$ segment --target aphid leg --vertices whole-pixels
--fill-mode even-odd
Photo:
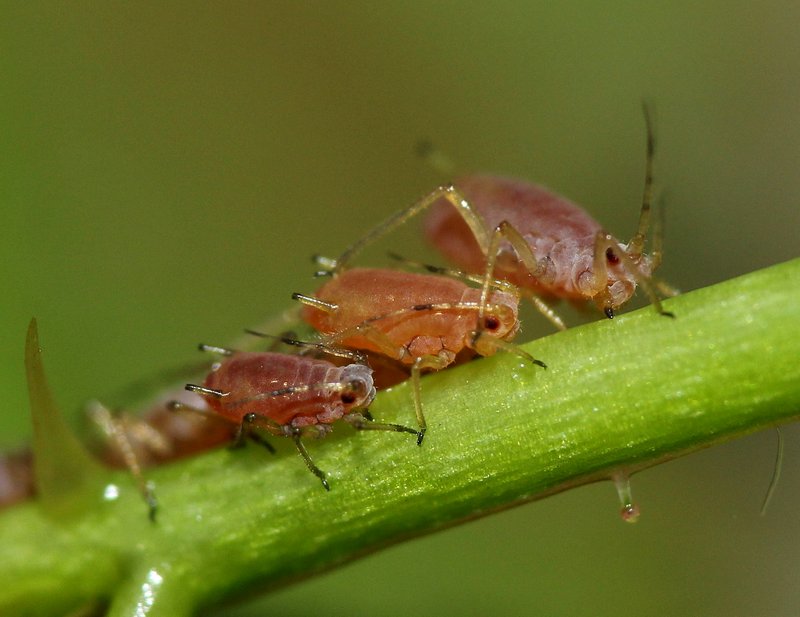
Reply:
[[[622,520],[629,523],[636,523],[640,515],[640,510],[637,504],[633,502],[631,490],[630,478],[627,472],[623,471],[618,471],[610,477],[614,483],[617,490],[621,506],[620,513]]]
[[[366,247],[395,229],[443,198],[452,204],[460,214],[468,225],[482,250],[486,250],[489,243],[489,234],[483,220],[469,203],[457,190],[453,185],[445,185],[436,189],[407,208],[398,212],[368,232],[364,236],[349,247],[335,260],[328,260],[331,272],[335,274],[340,272]]]
[[[428,368],[437,371],[445,368],[452,362],[452,358],[440,356],[428,355],[416,358],[411,368],[411,377],[414,407],[419,429],[417,440],[417,445],[421,446],[427,430],[427,424],[423,412],[421,396],[421,371]]]
[[[264,447],[273,454],[277,451],[270,443],[254,432],[246,430],[242,425],[244,422],[244,418],[236,432],[229,448],[236,449],[243,446],[245,442],[246,437]],[[208,417],[211,416],[220,417],[216,413],[210,410],[196,407],[177,401],[168,401],[167,408],[171,411],[177,412],[186,411]],[[187,384],[185,390],[196,392],[202,395],[210,395],[218,398],[227,395],[219,391],[206,388],[192,384]]]
[[[97,424],[108,439],[112,441],[134,481],[148,508],[148,519],[155,524],[158,505],[152,482],[145,480],[139,460],[129,437],[133,421],[126,415],[115,416],[109,409],[97,401],[93,401],[87,410],[87,414],[93,422]],[[158,439],[152,443],[157,446],[163,446],[163,439]],[[154,429],[156,439],[161,437]]]
[[[365,411],[360,413],[349,413],[342,418],[349,423],[357,430],[374,430],[400,432],[408,433],[416,435],[419,440],[420,432],[409,427],[392,423],[384,423],[374,422],[371,416]]]
[[[607,279],[607,265],[608,261],[621,263],[622,267],[631,275],[642,288],[657,312],[664,316],[674,317],[673,313],[664,310],[651,277],[643,273],[639,267],[619,245],[613,236],[600,230],[595,238],[593,270],[595,295],[602,301],[598,303],[604,305],[603,309],[607,317],[614,318],[614,307],[610,304],[610,300],[603,301],[602,295],[605,291],[605,283]]]
[[[264,438],[253,430],[253,426],[259,418],[257,414],[253,413],[243,415],[241,422],[238,427],[231,445],[230,449],[237,449],[243,447],[246,443],[246,439],[249,439],[260,445],[266,449],[272,454],[276,453],[275,448]]]
[[[760,515],[765,516],[769,504],[774,493],[780,478],[784,454],[784,441],[783,434],[779,426],[775,427],[777,438],[777,448],[775,462],[771,479],[760,510]]]
[[[663,239],[664,217],[664,208],[661,204],[658,209],[658,213],[653,230],[653,237],[650,256],[650,268],[652,274],[661,264],[663,257]],[[671,297],[679,295],[680,291],[659,278],[651,274],[651,279],[658,292],[664,297]]]
[[[302,429],[294,428],[291,435],[296,448],[303,459],[307,467],[313,474],[319,478],[326,491],[330,491],[330,487],[327,481],[325,473],[315,465],[304,445],[301,440]]]
[[[530,354],[522,349],[517,345],[509,341],[489,337],[489,344],[496,348],[515,355],[526,361],[546,369],[547,365],[542,361],[535,358]]]
[[[479,284],[483,283],[484,279],[484,275],[477,275],[454,269],[415,261],[390,251],[386,254],[392,259],[402,263],[408,266],[415,267],[430,273],[443,275]],[[490,283],[491,287],[508,293],[520,295],[521,291],[516,286],[509,282],[499,279],[493,279]]]
[[[304,433],[311,431],[316,432],[318,436],[324,435],[329,428],[327,425],[323,427],[316,425],[297,427],[287,424],[283,425],[279,424],[268,418],[252,413],[248,413],[242,418],[241,431],[243,433],[250,430],[250,426],[258,426],[274,433],[291,437],[297,450],[311,473],[318,477],[322,483],[323,488],[327,491],[332,490],[325,477],[325,472],[315,465],[311,457],[301,439]]]
[[[366,355],[358,351],[335,347],[319,342],[308,342],[282,336],[278,337],[249,329],[245,329],[246,333],[260,337],[276,339],[285,344],[306,349],[313,349],[325,354],[347,359],[360,364],[367,364]]]
[[[483,282],[481,302],[488,293],[489,280],[494,276],[496,261],[500,253],[500,241],[505,240],[510,243],[518,258],[523,264],[529,273],[535,278],[540,278],[545,274],[547,266],[546,260],[538,261],[529,244],[518,230],[507,221],[502,221],[495,229],[488,248],[487,257],[487,266]],[[536,309],[560,330],[566,330],[566,326],[554,310],[531,292],[524,293],[531,301]]]

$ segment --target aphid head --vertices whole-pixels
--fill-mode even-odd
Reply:
[[[607,281],[605,287],[593,297],[596,304],[608,317],[612,319],[617,309],[631,299],[635,292],[638,280],[649,277],[651,273],[651,260],[648,255],[641,253],[632,255],[627,253],[625,245],[621,244],[617,247],[610,247],[606,249],[605,256],[607,271]]]
[[[375,396],[376,392],[373,382],[372,371],[368,366],[361,364],[351,364],[343,368],[341,379],[342,388],[339,394],[340,399],[346,413],[353,409],[363,409],[368,407],[371,403]]]
[[[519,321],[517,315],[517,303],[502,304],[489,304],[486,308],[481,323],[476,331],[470,334],[465,346],[472,349],[482,356],[489,356],[494,354],[497,350],[496,340],[511,341],[519,330]]]

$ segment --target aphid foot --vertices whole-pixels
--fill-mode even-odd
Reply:
[[[417,446],[421,446],[427,430],[427,428],[421,428],[417,433]]]

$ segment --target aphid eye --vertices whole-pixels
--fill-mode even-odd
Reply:
[[[484,323],[484,329],[490,331],[497,331],[500,327],[500,321],[495,315],[490,315],[485,318]]]
[[[350,391],[342,393],[340,397],[342,404],[349,405],[355,403],[357,397],[355,393]]]
[[[620,261],[619,257],[615,254],[611,247],[606,249],[606,258],[609,264],[615,265],[619,263]]]

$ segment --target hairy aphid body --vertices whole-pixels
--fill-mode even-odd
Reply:
[[[359,364],[338,367],[327,361],[295,355],[261,352],[238,352],[225,360],[209,373],[202,386],[206,389],[224,392],[223,396],[205,395],[206,401],[216,413],[239,424],[250,414],[256,415],[250,422],[278,436],[297,428],[319,425],[319,430],[327,431],[330,424],[354,410],[368,408],[375,394],[369,367]]]
[[[622,243],[609,233],[583,209],[566,199],[532,183],[491,175],[468,175],[449,185],[442,186],[372,229],[349,247],[335,260],[328,260],[327,266],[332,273],[340,272],[366,247],[420,213],[433,209],[426,226],[426,235],[446,256],[468,272],[484,275],[484,294],[495,275],[516,285],[556,327],[563,329],[565,324],[539,296],[594,302],[610,319],[640,285],[658,312],[671,317],[662,307],[659,295],[674,295],[674,290],[651,276],[661,262],[661,235],[654,233],[650,255],[644,252],[650,225],[653,176],[654,137],[649,110],[644,107],[647,130],[647,156],[644,192],[637,231],[628,243]]]
[[[332,336],[336,343],[353,348],[378,352],[409,365],[420,356],[438,356],[450,363],[461,349],[472,349],[481,355],[492,355],[498,349],[492,340],[511,340],[520,329],[517,317],[518,299],[510,293],[495,290],[489,296],[484,321],[485,335],[474,341],[477,311],[481,292],[457,280],[446,277],[405,272],[395,270],[356,268],[342,273],[322,286],[315,295],[318,300],[337,305],[334,311],[322,310],[314,306],[303,307],[302,318],[320,332]]]
[[[248,436],[261,441],[253,429],[259,429],[274,435],[290,437],[311,472],[319,478],[327,491],[329,486],[324,473],[314,464],[300,438],[307,435],[321,437],[327,434],[336,420],[343,419],[359,430],[382,430],[418,434],[415,430],[400,425],[372,422],[365,413],[375,394],[371,368],[356,362],[339,367],[326,360],[299,355],[265,352],[236,352],[220,348],[201,346],[205,350],[221,352],[228,357],[216,364],[201,385],[187,384],[186,389],[202,395],[212,412],[238,425],[238,443]],[[176,403],[173,408],[187,407]]]
[[[513,243],[505,236],[499,241],[496,254],[495,275],[537,295],[580,301],[591,300],[602,310],[612,312],[630,299],[636,290],[637,281],[650,278],[660,256],[649,256],[633,241],[626,246],[607,233],[585,210],[563,197],[535,184],[521,180],[491,175],[469,175],[458,179],[453,185],[490,229],[511,228],[518,232],[534,261],[525,263]],[[425,224],[425,234],[429,241],[451,261],[468,272],[483,273],[486,267],[486,254],[460,213],[444,200],[440,200],[433,206]]]
[[[314,297],[295,294],[294,298],[304,303],[302,318],[325,336],[326,343],[378,353],[411,367],[415,408],[420,429],[419,444],[424,434],[426,425],[419,397],[419,378],[422,370],[440,370],[452,364],[458,354],[465,351],[484,356],[491,356],[499,349],[509,350],[539,365],[544,365],[509,343],[518,331],[518,296],[507,291],[490,289],[483,302],[481,291],[452,278],[393,270],[357,268],[341,272],[320,288]]]

